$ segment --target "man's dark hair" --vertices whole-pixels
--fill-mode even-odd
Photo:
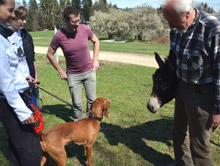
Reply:
[[[14,12],[16,17],[16,18],[21,19],[26,19],[27,15],[27,9],[25,7],[21,6],[17,8],[16,8]]]
[[[65,20],[66,18],[68,22],[70,20],[69,15],[72,14],[76,15],[77,17],[80,13],[80,12],[76,7],[72,6],[69,6],[65,8],[63,12],[63,16]]]

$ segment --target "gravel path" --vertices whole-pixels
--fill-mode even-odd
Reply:
[[[153,67],[158,68],[158,66],[154,58],[154,56],[150,55],[135,54],[131,53],[127,53],[109,52],[101,51],[100,50],[98,59],[100,60],[104,60],[109,61],[118,62],[130,64],[134,64],[144,66]],[[35,46],[35,52],[37,53],[46,54],[48,48],[46,47],[41,47]],[[63,54],[61,48],[60,50],[59,48],[57,52],[59,56],[63,56]],[[93,55],[91,51],[91,56]]]

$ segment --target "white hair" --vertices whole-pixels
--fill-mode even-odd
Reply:
[[[173,4],[173,8],[180,16],[188,12],[191,12],[194,8],[194,0],[165,0],[162,5],[163,8],[166,8],[167,4],[171,2]]]

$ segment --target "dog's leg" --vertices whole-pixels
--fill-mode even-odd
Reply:
[[[67,156],[64,145],[59,143],[55,144],[47,144],[47,146],[46,151],[57,164],[57,166],[65,166],[66,164]]]
[[[86,149],[87,161],[87,166],[92,166],[92,161],[93,163],[91,156],[93,145],[94,144],[88,144],[90,145],[86,145]]]
[[[44,165],[49,155],[45,152],[42,152],[41,166],[45,166]]]
[[[59,151],[59,153],[51,153],[50,156],[56,161],[57,165],[58,166],[65,166],[66,165],[67,155],[64,149],[63,151]]]

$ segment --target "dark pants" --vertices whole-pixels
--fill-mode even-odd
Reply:
[[[175,158],[179,166],[193,166],[191,165],[200,166],[212,166],[213,162],[211,149],[210,142],[210,138],[212,134],[212,130],[207,128],[207,125],[210,114],[214,108],[214,84],[200,85],[195,85],[184,83],[180,81],[179,82],[176,95],[175,110],[173,128],[173,138]]]
[[[8,140],[10,152],[9,161],[10,159],[10,166],[40,166],[41,156],[41,149],[39,140],[38,136],[34,133],[31,127],[31,125],[23,125],[18,119],[12,108],[10,107],[5,99],[0,99],[0,120],[2,123],[8,136]]]

